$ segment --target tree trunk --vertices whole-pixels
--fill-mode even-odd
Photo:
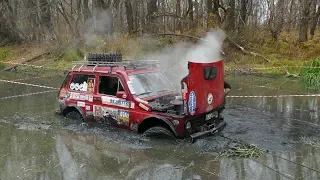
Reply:
[[[175,16],[176,26],[177,30],[182,34],[183,33],[182,22],[181,24],[181,19],[177,17],[181,17],[181,0],[176,0],[176,18]]]
[[[91,14],[89,8],[89,0],[83,0],[83,5],[84,19],[86,22],[90,17],[91,19]]]
[[[207,29],[209,29],[213,27],[214,25],[214,17],[213,8],[213,4],[212,0],[207,0]]]
[[[230,7],[227,13],[226,18],[226,22],[225,29],[228,31],[233,30],[235,26],[235,20],[236,16],[235,7],[235,0],[230,0],[229,3],[229,7]]]
[[[128,30],[129,34],[132,34],[133,32],[133,12],[132,7],[131,0],[125,0],[126,15],[127,17]]]
[[[316,28],[319,21],[320,13],[320,3],[317,10],[317,0],[313,0],[312,6],[312,10],[310,22],[310,33],[312,40],[315,34]]]
[[[51,13],[50,5],[47,0],[41,0],[39,1],[41,16],[40,23],[42,27],[42,31],[44,35],[45,33],[44,39],[51,39],[53,34],[53,26],[52,22]]]
[[[281,32],[283,26],[284,20],[284,15],[285,10],[284,5],[284,0],[278,0],[278,1],[275,7],[274,4],[274,0],[272,0],[271,3],[271,7],[269,23],[269,28],[273,38],[276,40],[278,40],[279,33]]]
[[[301,0],[300,5],[301,14],[299,26],[299,40],[300,42],[304,42],[308,40],[308,28],[309,22],[308,24],[309,18],[311,2],[313,1],[309,0]]]
[[[241,0],[240,7],[240,27],[244,27],[245,23],[246,25],[247,13],[247,6],[248,0]]]
[[[289,20],[288,18],[287,32],[289,32],[291,29],[293,21],[292,18],[293,20],[293,8],[294,0],[291,0],[290,3],[289,18],[288,16]]]
[[[214,6],[213,7],[213,11],[215,23],[215,25],[219,27],[221,23],[221,18],[219,12],[219,0],[214,0],[213,2]]]
[[[12,7],[9,2],[9,0],[2,0],[2,3],[1,3],[4,9],[6,8],[9,15],[9,21],[5,19],[5,23],[10,27],[6,27],[4,28],[8,30],[7,34],[8,32],[9,37],[6,37],[12,42],[21,42],[21,38],[20,37],[18,28],[16,24],[16,17],[14,15],[14,11]]]
[[[194,14],[193,9],[194,5],[193,7],[193,1],[192,0],[188,0],[188,6],[189,20],[189,28],[193,28],[194,27],[193,22],[194,24]]]
[[[147,4],[148,16],[148,24],[149,24],[146,29],[148,29],[149,32],[155,32],[157,28],[155,21],[156,21],[156,16],[158,12],[157,4],[157,0],[148,0]]]

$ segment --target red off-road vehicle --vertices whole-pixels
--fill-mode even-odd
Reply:
[[[188,63],[189,74],[181,80],[181,91],[176,91],[166,76],[161,72],[157,61],[123,61],[120,54],[89,54],[86,62],[76,61],[74,66],[65,79],[63,83],[58,96],[60,107],[59,114],[69,118],[78,119],[82,121],[103,121],[117,127],[130,130],[147,135],[167,135],[180,138],[191,137],[193,141],[198,137],[215,133],[222,129],[226,123],[223,119],[222,112],[224,109],[224,69],[222,60],[214,63]]]

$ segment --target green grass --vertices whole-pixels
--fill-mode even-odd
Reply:
[[[315,58],[311,63],[304,63],[305,68],[302,68],[301,71],[301,81],[307,85],[310,89],[320,89],[320,60],[319,58]]]
[[[10,55],[10,51],[8,47],[0,47],[0,61],[4,61],[7,60],[7,59]]]
[[[78,59],[82,59],[81,58],[79,54],[76,50],[68,50],[70,51],[66,51],[62,57],[59,59],[62,61],[70,62],[80,60]]]
[[[6,66],[2,63],[0,61],[0,70],[4,69]]]

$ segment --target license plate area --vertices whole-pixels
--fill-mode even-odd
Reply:
[[[210,119],[217,118],[218,117],[218,113],[219,112],[216,111],[206,114],[205,119],[205,121],[212,120]]]

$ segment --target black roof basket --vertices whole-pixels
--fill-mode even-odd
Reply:
[[[89,54],[87,60],[88,61],[73,61],[73,65],[72,71],[78,66],[80,66],[78,70],[79,72],[83,66],[92,66],[94,72],[96,67],[123,67],[127,69],[134,69],[153,68],[157,68],[161,65],[160,64],[158,60],[124,60],[122,59],[122,55],[119,53],[112,54],[108,53],[110,54]]]
[[[120,53],[104,53],[100,54],[96,53],[89,53],[87,58],[88,62],[122,62],[122,54]]]

